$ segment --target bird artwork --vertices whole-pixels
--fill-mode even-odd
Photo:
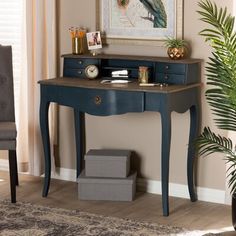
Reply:
[[[166,28],[167,26],[167,16],[164,5],[162,1],[163,0],[138,0],[143,4],[144,8],[148,11],[148,15],[147,17],[143,17],[142,15],[142,18],[150,21],[153,22],[153,27],[156,28]]]

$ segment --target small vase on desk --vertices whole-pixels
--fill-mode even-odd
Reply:
[[[172,59],[176,60],[180,59],[183,59],[186,55],[186,51],[187,51],[185,47],[170,47],[167,49],[167,53],[171,60]]]
[[[75,54],[83,54],[84,52],[83,38],[79,37],[73,37],[72,40],[72,53]]]
[[[71,34],[72,46],[72,54],[83,54],[84,52],[84,42],[86,31],[86,30],[81,28],[75,27],[77,28],[72,27],[70,29],[69,27],[70,36]]]

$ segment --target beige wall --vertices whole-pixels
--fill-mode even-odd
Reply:
[[[142,114],[131,114],[109,117],[97,117],[86,115],[86,146],[87,150],[91,148],[121,148],[134,150],[136,154],[136,158],[132,160],[133,167],[138,169],[141,177],[156,180],[160,180],[160,161],[161,135],[160,116],[158,113],[146,112]],[[92,31],[95,30],[96,22],[95,11],[96,13],[95,0],[60,0],[60,50],[62,54],[71,52],[71,44],[68,29],[71,26],[83,26]],[[170,182],[186,184],[186,165],[187,143],[189,128],[189,111],[184,114],[172,113],[172,130],[173,134],[171,148],[171,169]],[[184,38],[191,43],[192,51],[191,57],[206,60],[210,53],[210,49],[198,33],[205,25],[199,21],[199,15],[195,12],[198,8],[196,0],[186,0],[184,4]],[[70,108],[61,107],[60,112],[60,148],[61,166],[65,168],[74,168],[75,164],[75,148],[74,133],[73,114]],[[210,157],[208,158],[199,158],[198,163],[198,186],[225,190],[225,169],[224,162],[219,158]],[[165,56],[165,49],[161,47],[116,45],[112,45],[103,50],[108,53],[112,53],[140,55]],[[202,94],[202,124],[212,126],[212,116]],[[226,0],[222,3],[230,9],[232,9],[232,0]],[[202,74],[202,80],[205,84],[205,78]],[[217,0],[216,3],[222,4],[220,0]]]

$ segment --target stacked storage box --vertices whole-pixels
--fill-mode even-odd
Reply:
[[[132,201],[135,195],[136,187],[136,172],[130,172],[130,156],[131,152],[126,150],[114,150],[96,149],[92,149],[94,150],[89,150],[85,156],[85,170],[81,174],[78,179],[78,184],[79,198],[82,200],[100,200],[123,201]]]

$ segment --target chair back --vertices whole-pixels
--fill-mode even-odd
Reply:
[[[13,80],[13,76],[12,55],[12,47],[10,46],[4,46],[0,45],[0,121],[8,121],[13,122],[15,121],[14,102],[14,95]]]

